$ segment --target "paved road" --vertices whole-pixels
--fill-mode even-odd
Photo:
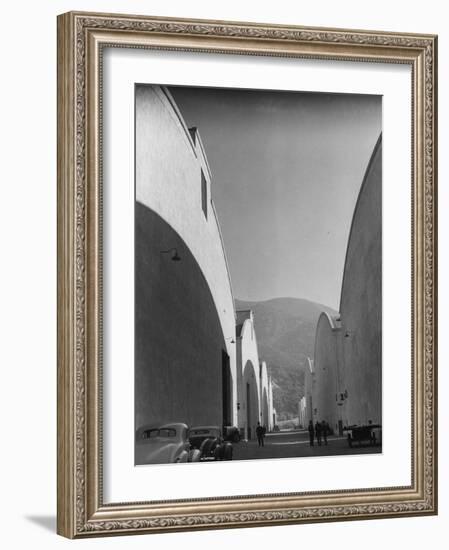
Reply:
[[[364,444],[360,447],[356,444],[352,449],[348,447],[346,437],[334,436],[328,436],[328,445],[318,446],[315,440],[315,445],[311,448],[309,444],[308,433],[306,430],[298,430],[294,431],[287,431],[267,434],[265,438],[265,447],[258,447],[257,441],[252,440],[247,442],[243,441],[233,445],[234,448],[233,459],[237,460],[278,458],[312,456],[344,455],[357,454],[369,454],[381,452],[381,446],[374,447]]]

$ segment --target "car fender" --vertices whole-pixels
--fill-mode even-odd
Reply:
[[[231,443],[227,442],[223,444],[222,457],[225,460],[232,460],[233,454],[233,447]]]
[[[179,463],[183,463],[188,462],[189,458],[189,454],[185,449],[181,451],[181,452],[176,459],[175,462]]]
[[[206,438],[202,443],[200,448],[201,456],[206,457],[210,456],[216,445],[216,439],[208,438]]]
[[[201,453],[199,449],[193,449],[189,451],[188,462],[198,462],[200,461]]]

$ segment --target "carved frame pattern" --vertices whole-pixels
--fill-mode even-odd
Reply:
[[[96,535],[269,525],[292,523],[432,514],[437,513],[436,360],[436,36],[261,25],[257,24],[183,20],[72,12],[58,17],[58,533],[72,538]],[[101,118],[101,52],[104,45],[260,55],[305,57],[408,64],[412,65],[413,113],[413,243],[412,262],[414,331],[412,336],[413,372],[412,404],[414,433],[412,455],[413,482],[411,487],[300,494],[237,497],[157,503],[131,503],[104,505],[102,501],[101,393]]]

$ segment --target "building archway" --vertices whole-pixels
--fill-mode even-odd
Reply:
[[[222,423],[223,427],[233,425],[233,382],[229,356],[225,350],[222,350]]]

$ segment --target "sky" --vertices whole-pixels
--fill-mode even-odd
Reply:
[[[188,126],[198,127],[212,174],[212,195],[221,229],[230,270],[234,297],[242,300],[261,301],[279,297],[305,298],[338,310],[346,249],[354,208],[366,168],[382,127],[382,101],[381,96],[179,87],[170,87],[171,92]]]

